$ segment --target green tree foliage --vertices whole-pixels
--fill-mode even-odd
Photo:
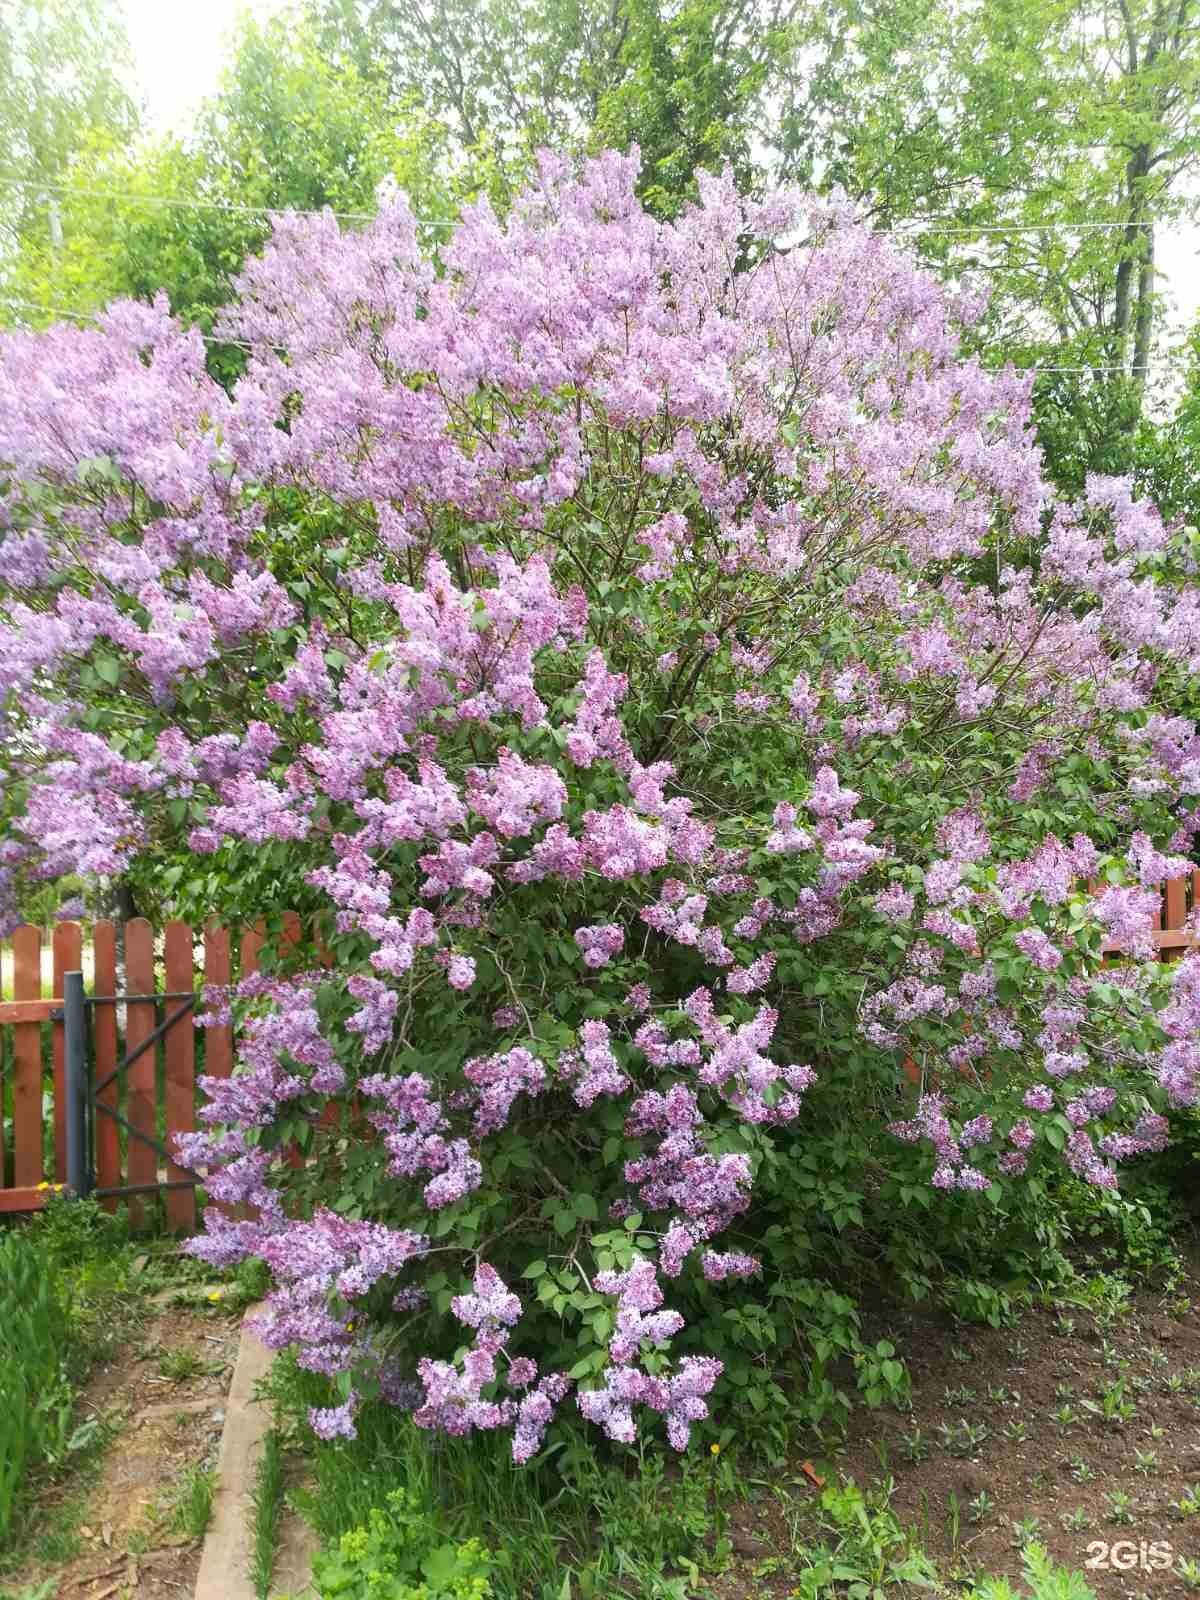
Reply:
[[[137,121],[126,83],[129,59],[126,37],[113,0],[8,0],[0,10],[0,145],[4,182],[0,200],[0,240],[8,251],[33,234],[48,237],[55,231],[54,188],[75,155],[99,129],[114,137],[127,137]]]
[[[1200,10],[1194,0],[1003,0],[981,6],[936,0],[844,0],[811,21],[804,71],[785,85],[778,143],[778,164],[787,175],[822,187],[838,183],[885,226],[917,219],[947,220],[969,232],[920,240],[922,255],[948,273],[977,272],[992,288],[993,310],[976,337],[994,358],[1091,369],[1084,374],[1057,373],[1038,383],[1038,428],[1061,482],[1076,488],[1088,470],[1127,471],[1133,460],[1152,343],[1163,321],[1153,262],[1156,228],[1194,212],[1186,181],[1200,159]]]
[[[420,100],[436,116],[459,151],[492,167],[503,190],[520,180],[538,146],[577,151],[638,143],[643,155],[642,197],[659,214],[672,215],[693,192],[695,170],[731,162],[747,181],[753,173],[752,151],[764,136],[769,96],[800,40],[798,0],[688,0],[676,6],[657,0],[429,0],[399,4],[391,0],[314,0],[313,10],[329,47],[348,53],[365,73],[381,77],[398,103]]]
[[[421,216],[446,217],[451,209],[439,132],[416,112],[401,120],[378,86],[370,83],[349,63],[327,59],[311,32],[289,16],[264,22],[243,21],[221,91],[203,110],[194,134],[188,140],[166,137],[129,144],[106,132],[95,132],[76,152],[58,195],[62,241],[56,246],[45,233],[27,236],[6,280],[10,320],[53,322],[55,307],[86,315],[119,295],[147,298],[166,291],[173,311],[208,334],[230,294],[231,276],[270,233],[269,208],[333,209],[340,212],[373,212],[377,185],[390,178],[407,191]],[[215,346],[211,363],[217,375],[230,376],[241,364],[236,350]]]
[[[1200,525],[1200,325],[1192,330],[1186,348],[1187,364],[1182,391],[1167,422],[1159,428],[1144,423],[1137,438],[1136,476],[1143,491],[1153,495],[1167,517],[1181,519],[1194,526]]]
[[[781,71],[792,58],[800,36],[797,25],[798,6],[782,0],[763,6],[752,0],[690,0],[678,7],[666,7],[657,0],[626,0],[628,29],[623,50],[623,72],[598,103],[595,125],[600,145],[640,145],[643,155],[642,196],[652,209],[670,216],[692,192],[695,171],[731,163],[744,187],[753,180],[753,153],[766,137],[767,99]]]
[[[377,184],[388,178],[400,183],[422,215],[437,210],[443,193],[431,176],[444,154],[415,102],[399,115],[374,83],[350,61],[327,57],[311,27],[289,14],[264,23],[244,20],[222,89],[202,119],[198,145],[207,162],[211,180],[231,198],[267,206],[350,211],[372,205]]]

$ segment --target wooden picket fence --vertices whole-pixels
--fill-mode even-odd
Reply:
[[[189,1176],[137,1135],[141,1133],[169,1146],[173,1135],[195,1127],[197,1052],[208,1075],[226,1076],[232,1071],[235,1041],[229,1025],[195,1030],[191,999],[205,985],[225,986],[257,971],[267,934],[264,923],[236,931],[213,919],[199,932],[181,921],[168,921],[159,932],[144,918],[134,918],[123,925],[99,920],[86,931],[79,923],[61,922],[47,935],[40,927],[19,927],[0,948],[0,1213],[40,1209],[52,1185],[65,1183],[67,1152],[63,996],[65,972],[83,969],[89,1005],[92,1080],[96,1088],[92,1156],[96,1193],[128,1186],[142,1190],[129,1201],[135,1221],[143,1215],[143,1195],[162,1185],[167,1226],[183,1232],[195,1226],[195,1192],[185,1185]],[[299,939],[300,917],[290,912],[276,920],[281,946]],[[125,1056],[136,1057],[122,1070]]]
[[[1200,904],[1200,869],[1183,878],[1168,881],[1163,885],[1160,907],[1154,937],[1161,961],[1175,959],[1195,941],[1183,930],[1184,922],[1193,908]]]
[[[92,1156],[96,1192],[115,1205],[104,1192],[130,1186],[142,1191],[128,1200],[136,1222],[144,1212],[142,1195],[162,1186],[167,1226],[185,1232],[196,1225],[195,1195],[184,1172],[136,1135],[141,1132],[169,1146],[172,1135],[195,1127],[197,1050],[205,1073],[225,1077],[232,1071],[235,1041],[229,1025],[195,1030],[190,1004],[178,1002],[206,985],[225,986],[257,971],[267,935],[264,923],[236,931],[213,919],[199,932],[181,921],[168,921],[159,933],[146,919],[136,918],[122,925],[97,920],[86,933],[80,923],[61,922],[48,934],[38,927],[22,926],[0,945],[0,1213],[36,1210],[44,1204],[50,1186],[66,1182],[65,1060],[62,1003],[64,973],[83,969],[89,1001],[92,1081],[97,1085]],[[1200,905],[1200,873],[1164,884],[1155,938],[1161,960],[1175,960],[1192,941],[1182,928],[1193,905]],[[302,930],[299,917],[290,911],[273,920],[280,946],[296,943]],[[136,1059],[122,1072],[122,1060],[136,1051]],[[48,985],[45,955],[51,957]]]

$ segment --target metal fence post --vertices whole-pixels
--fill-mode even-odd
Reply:
[[[86,1073],[86,1011],[82,971],[70,971],[63,974],[63,1002],[66,1114],[65,1118],[66,1182],[73,1194],[80,1198],[87,1194],[89,1165],[86,1137],[87,1082]]]

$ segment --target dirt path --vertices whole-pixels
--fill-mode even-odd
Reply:
[[[54,1578],[58,1600],[175,1600],[191,1595],[199,1559],[199,1542],[180,1503],[191,1485],[214,1464],[224,1418],[224,1402],[238,1341],[238,1322],[214,1312],[188,1310],[166,1304],[152,1305],[150,1316],[116,1356],[95,1369],[80,1401],[83,1414],[102,1417],[114,1433],[82,1491],[77,1480],[48,1488],[38,1505],[38,1522],[29,1557],[18,1573],[5,1577],[2,1586],[18,1594]]]

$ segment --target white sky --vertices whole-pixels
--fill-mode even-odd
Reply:
[[[135,53],[140,89],[151,124],[161,130],[184,131],[204,97],[217,88],[226,44],[237,19],[244,10],[261,17],[277,9],[283,0],[123,0],[131,42]],[[1188,326],[1200,312],[1200,228],[1191,227],[1158,233],[1158,263],[1164,286],[1174,302],[1181,322]]]
[[[139,80],[137,86],[151,122],[160,131],[183,131],[205,96],[217,88],[226,43],[241,12],[261,17],[276,9],[280,0],[122,0]]]
[[[1200,229],[1195,224],[1169,230],[1160,230],[1156,243],[1156,262],[1167,290],[1175,304],[1178,322],[1189,327],[1200,314]]]

